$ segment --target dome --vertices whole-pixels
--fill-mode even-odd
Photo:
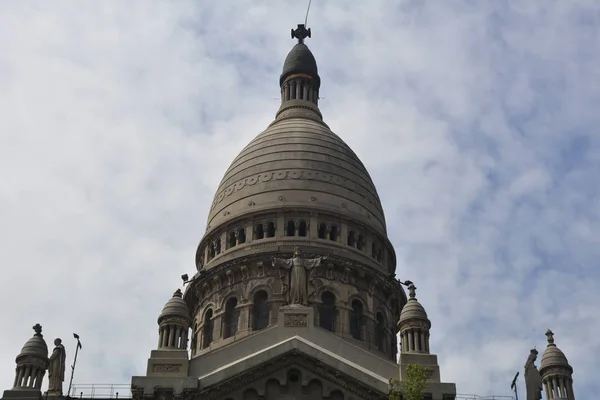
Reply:
[[[190,316],[189,309],[186,302],[182,299],[182,293],[180,289],[177,289],[170,300],[166,303],[158,319],[159,321],[166,317],[176,316],[185,318],[190,321]]]
[[[564,367],[571,368],[566,357],[562,351],[554,344],[554,339],[552,331],[548,330],[546,334],[548,338],[548,345],[541,358],[540,365],[540,369],[545,369],[549,367],[553,367],[558,366]]]
[[[289,208],[304,208],[325,210],[340,214],[369,226],[377,232],[386,235],[384,214],[376,188],[364,165],[348,145],[322,122],[306,118],[293,117],[276,121],[248,144],[232,162],[219,186],[210,211],[207,223],[208,231],[246,213],[261,210]]]
[[[401,311],[399,321],[399,325],[405,321],[413,319],[419,319],[429,321],[427,314],[423,306],[417,301],[415,292],[416,288],[413,284],[409,285],[410,297],[408,301],[404,306]]]
[[[48,358],[48,348],[46,343],[41,332],[41,327],[38,323],[34,328],[36,332],[34,336],[27,341],[24,345],[20,353],[17,357],[17,359],[24,356],[36,356],[44,358]]]
[[[302,73],[307,74],[314,78],[319,79],[317,64],[315,58],[309,48],[303,43],[297,43],[288,54],[284,62],[283,69],[280,79],[281,84],[289,76],[293,74]]]

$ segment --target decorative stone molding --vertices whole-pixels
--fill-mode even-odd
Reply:
[[[307,315],[306,313],[285,313],[284,316],[284,326],[289,327],[306,327],[308,326]]]
[[[181,371],[182,365],[180,364],[155,364],[153,368],[153,372],[162,373],[176,373]]]
[[[241,180],[232,184],[216,195],[211,207],[211,211],[222,201],[227,197],[241,190],[246,187],[252,186],[258,183],[265,183],[274,180],[315,180],[330,183],[344,188],[355,193],[359,193],[367,199],[370,204],[374,206],[379,212],[383,213],[380,203],[369,191],[364,189],[356,183],[352,181],[336,175],[319,171],[309,170],[289,169],[291,170],[280,170],[264,172]],[[370,188],[372,191],[376,188]]]

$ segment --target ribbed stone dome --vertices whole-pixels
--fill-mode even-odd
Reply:
[[[418,319],[427,320],[428,318],[427,314],[424,308],[415,298],[411,298],[404,306],[400,314],[399,323],[411,319]]]
[[[540,369],[546,369],[549,367],[559,366],[564,367],[571,368],[566,357],[562,351],[558,348],[554,342],[554,334],[550,329],[546,333],[548,344],[546,349],[543,354],[541,358],[540,365]]]
[[[409,294],[410,297],[408,301],[404,306],[401,311],[398,323],[399,325],[408,320],[415,319],[419,319],[425,321],[429,321],[427,314],[424,308],[418,301],[416,297],[416,286],[408,280],[409,286],[408,284]]]
[[[541,358],[540,364],[540,368],[545,368],[553,366],[569,366],[568,360],[562,351],[555,345],[551,345],[546,348]]]
[[[322,122],[310,118],[289,117],[276,121],[247,145],[231,164],[219,186],[210,211],[207,225],[210,230],[246,213],[262,210],[289,208],[310,208],[335,212],[361,222],[385,236],[386,230],[384,215],[377,191],[364,165],[348,145]]]
[[[186,303],[183,299],[181,290],[177,289],[170,300],[166,303],[158,319],[159,321],[165,317],[176,316],[185,318],[190,320],[190,314],[189,309]]]
[[[36,356],[44,358],[48,358],[48,348],[46,343],[41,333],[37,333],[25,343],[21,351],[17,357],[18,358],[25,356]]]

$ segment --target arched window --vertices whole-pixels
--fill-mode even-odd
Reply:
[[[299,222],[299,226],[298,233],[299,231],[299,236],[303,237],[307,236],[307,225],[305,221],[301,221]]]
[[[206,348],[212,343],[213,337],[213,323],[212,319],[213,313],[212,309],[208,309],[204,315],[203,324],[203,332],[202,349]]]
[[[376,254],[376,244],[374,243],[372,243],[371,254],[372,258],[375,258]]]
[[[357,245],[357,249],[359,250],[363,250],[365,243],[364,239],[362,235],[360,235],[358,236]]]
[[[225,307],[223,337],[226,338],[233,336],[237,332],[238,322],[238,311],[236,310],[237,302],[237,298],[233,297],[226,302]]]
[[[295,223],[293,220],[289,220],[287,223],[286,228],[286,236],[295,236]]]
[[[254,296],[252,330],[260,330],[266,328],[269,324],[269,312],[268,295],[266,291],[261,290],[257,292]]]
[[[232,248],[232,247],[236,246],[236,241],[235,232],[230,232],[228,236],[228,244],[227,242],[228,248]]]
[[[335,301],[336,303],[335,295],[329,291],[324,291],[321,296],[321,303],[319,313],[319,325],[323,328],[333,332],[335,331]]]
[[[238,243],[241,244],[246,242],[246,240],[245,229],[241,228],[238,231]]]
[[[221,250],[221,240],[220,238],[216,240],[216,246],[215,244],[216,249],[216,253],[217,255],[220,254]]]
[[[385,319],[382,313],[378,312],[376,316],[377,323],[376,326],[375,338],[376,342],[375,342],[378,349],[379,350],[383,352],[385,349],[384,350],[385,342]]]
[[[327,238],[326,237],[327,231],[327,226],[325,223],[321,223],[319,226],[318,234],[318,238],[323,239]]]
[[[256,239],[263,239],[264,237],[264,231],[263,224],[258,224],[256,227]]]
[[[335,241],[337,241],[338,235],[338,229],[336,225],[332,226],[330,232],[329,237],[330,235],[330,240]]]
[[[269,222],[267,225],[267,235],[265,235],[269,238],[271,238],[275,236],[275,226],[273,222]]]
[[[381,262],[382,260],[382,251],[381,249],[377,249],[375,257],[378,262]]]
[[[349,246],[354,247],[355,247],[356,243],[356,237],[354,232],[352,231],[351,230],[348,234],[347,243]]]
[[[216,253],[216,251],[214,243],[211,243],[210,247],[209,245],[209,260],[210,260],[215,257]]]
[[[362,340],[362,328],[364,319],[363,312],[363,305],[361,301],[354,299],[351,304],[352,309],[350,313],[350,328],[351,334],[353,338],[358,340]]]

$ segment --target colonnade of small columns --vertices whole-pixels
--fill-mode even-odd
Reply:
[[[176,349],[181,349],[185,350],[187,346],[189,328],[184,327],[180,325],[172,324],[166,324],[159,327],[159,343],[158,345],[159,349],[167,348]]]
[[[310,240],[328,240],[347,245],[369,255],[377,262],[386,265],[388,254],[385,250],[385,246],[376,234],[365,232],[361,232],[343,221],[332,222],[333,218],[325,221],[315,215],[291,219],[282,213],[267,220],[258,222],[249,220],[239,225],[233,230],[225,229],[219,234],[213,236],[211,241],[206,243],[201,254],[201,264],[206,265],[222,253],[240,245],[267,238],[289,238],[288,223],[294,222],[294,237],[304,237]],[[301,235],[300,222],[304,223],[305,235]],[[260,226],[261,234],[258,234],[257,226]]]
[[[41,389],[42,381],[47,369],[33,364],[23,364],[17,366],[16,370],[16,374],[13,387],[18,388],[22,388]]]
[[[282,103],[291,100],[303,100],[318,104],[318,96],[319,94],[318,87],[311,82],[311,78],[291,78],[282,84]]]
[[[430,351],[429,346],[429,332],[419,328],[407,328],[400,333],[402,352],[411,352],[424,353],[429,354]]]
[[[543,380],[544,390],[546,394],[547,400],[574,399],[574,395],[572,383],[572,379],[566,376],[553,376]]]

